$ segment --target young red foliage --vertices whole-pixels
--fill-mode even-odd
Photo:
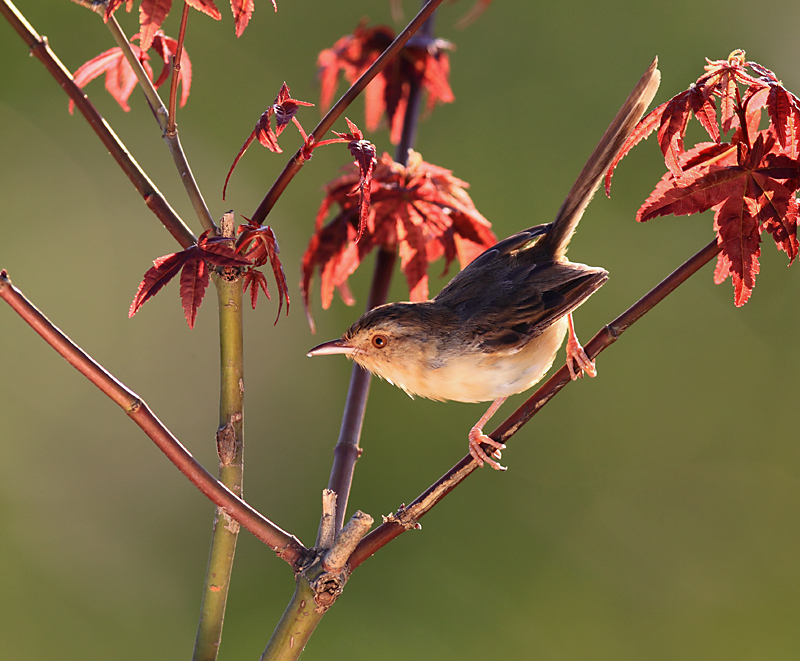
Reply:
[[[798,157],[800,138],[800,100],[783,87],[772,72],[759,64],[746,61],[744,51],[734,51],[727,60],[707,61],[706,72],[688,89],[655,109],[641,120],[624,145],[621,154],[606,173],[606,193],[615,166],[628,151],[658,127],[658,139],[668,170],[636,215],[640,223],[663,214],[688,215],[714,209],[714,225],[720,250],[714,278],[718,284],[731,275],[735,306],[741,306],[749,300],[759,268],[760,244],[764,229],[771,235],[778,248],[786,253],[791,265],[800,250],[797,237],[798,203],[795,192],[800,188],[800,164]],[[683,143],[687,121],[693,114],[714,141],[697,144],[687,151]],[[770,121],[768,128],[759,129],[765,107]],[[730,133],[730,142],[722,142],[722,136]],[[719,101],[720,112],[718,116],[715,98]]]
[[[401,52],[365,89],[366,127],[368,131],[376,131],[382,117],[386,115],[393,144],[399,142],[403,120],[412,82],[419,84],[427,93],[427,110],[431,110],[436,103],[449,103],[455,99],[449,84],[449,57],[446,51],[453,46],[445,40],[414,37]],[[319,76],[321,83],[320,105],[323,112],[329,107],[338,84],[340,72],[351,85],[367,70],[394,39],[394,32],[386,26],[366,27],[363,23],[358,25],[352,34],[341,38],[330,48],[322,51],[318,57]]]
[[[355,164],[359,169],[359,183],[349,195],[359,194],[359,228],[355,241],[358,242],[362,236],[368,219],[371,196],[371,184],[375,166],[377,162],[376,156],[377,150],[374,144],[364,138],[363,134],[360,130],[349,118],[345,118],[349,128],[350,133],[341,133],[334,131],[341,141],[347,141],[349,151],[355,160]],[[314,146],[319,146],[324,143],[319,143]]]
[[[285,81],[273,103],[262,113],[253,130],[240,149],[229,170],[223,188],[222,198],[225,200],[227,186],[230,178],[239,161],[254,140],[258,139],[259,143],[271,151],[277,153],[283,153],[277,141],[278,138],[290,121],[295,124],[303,137],[304,141],[307,141],[307,135],[295,115],[301,106],[311,107],[315,104],[301,101],[291,98],[290,91]],[[271,119],[274,115],[276,126],[274,132],[271,126]]]
[[[252,309],[256,309],[259,285],[269,300],[270,296],[268,291],[266,277],[257,268],[269,262],[271,266],[278,290],[279,298],[279,306],[275,322],[279,319],[284,297],[286,301],[286,314],[288,315],[290,302],[288,288],[284,271],[278,255],[280,250],[274,233],[270,226],[263,226],[247,218],[248,224],[241,225],[236,229],[239,236],[237,240],[237,251],[244,254],[253,266],[244,273],[244,290],[250,289]]]
[[[95,57],[79,67],[73,75],[76,84],[82,88],[92,80],[105,73],[106,77],[105,87],[125,112],[129,112],[128,98],[137,84],[136,75],[119,47],[115,47]],[[153,38],[152,47],[159,55],[164,63],[159,76],[154,83],[155,88],[160,87],[167,79],[171,70],[173,58],[177,48],[177,41],[165,35],[160,29]],[[191,62],[185,48],[182,55],[179,81],[182,89],[180,107],[184,106],[190,93],[192,73]],[[148,77],[153,80],[153,71],[148,61],[150,56],[137,45],[131,44],[132,50],[141,63]],[[73,113],[74,103],[69,101],[69,113]],[[138,39],[140,35],[136,34],[131,39]]]
[[[92,80],[105,73],[105,85],[106,89],[122,108],[126,112],[131,111],[127,101],[137,83],[136,75],[119,47],[115,47],[100,54],[80,66],[73,75],[74,82],[82,88]],[[133,51],[141,63],[148,76],[152,79],[154,74],[148,62],[149,56],[141,51],[137,45],[131,44]],[[68,107],[71,115],[74,111],[74,103],[71,99]]]
[[[378,245],[393,250],[399,248],[401,268],[407,279],[411,301],[425,300],[428,295],[428,267],[432,261],[444,256],[446,273],[452,261],[457,257],[462,268],[484,250],[497,242],[489,223],[475,208],[466,191],[467,184],[453,176],[451,171],[426,163],[418,153],[412,152],[406,167],[396,162],[386,153],[379,160],[370,183],[371,203],[360,241],[356,242],[360,229],[360,203],[355,202],[351,193],[361,182],[361,172],[353,165],[350,172],[326,185],[326,195],[317,214],[316,229],[303,256],[301,288],[310,325],[314,328],[310,310],[311,281],[315,270],[319,268],[322,307],[327,309],[331,303],[334,289],[338,289],[347,305],[354,302],[347,285],[348,278],[357,268],[365,256]],[[335,202],[341,210],[328,224],[322,223]]]
[[[171,9],[173,0],[141,0],[139,12],[140,18],[140,30],[143,37],[143,47],[146,51],[150,46],[150,41],[161,27]],[[235,23],[236,36],[240,37],[247,26],[254,10],[254,0],[230,0],[231,8]],[[221,20],[221,14],[213,0],[185,0],[189,6],[217,20]],[[108,0],[104,16],[105,21],[122,5],[124,0]],[[126,10],[130,12],[133,5],[133,0],[126,0]],[[276,0],[272,0],[273,10],[277,12]]]
[[[209,282],[209,275],[207,263],[222,267],[245,267],[251,264],[250,260],[240,254],[230,247],[230,240],[219,237],[210,237],[208,230],[200,236],[198,243],[180,252],[164,256],[154,260],[154,266],[146,272],[129,309],[129,317],[133,316],[145,302],[154,296],[181,270],[180,295],[188,326],[193,329],[197,314]]]

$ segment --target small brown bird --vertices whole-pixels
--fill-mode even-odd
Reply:
[[[552,223],[530,228],[501,241],[483,253],[455,276],[439,294],[427,302],[397,302],[379,306],[365,313],[340,339],[324,343],[311,350],[308,355],[344,354],[366,369],[413,395],[431,399],[467,402],[495,401],[469,433],[469,452],[479,465],[486,463],[499,470],[506,470],[497,461],[504,446],[484,434],[482,428],[508,396],[527,390],[542,379],[551,366],[568,331],[567,364],[573,380],[583,372],[595,377],[596,369],[575,337],[571,313],[608,280],[606,270],[568,261],[565,257],[568,244],[584,211],[622,145],[655,96],[660,77],[655,59],[625,102],[588,161]],[[493,460],[480,444],[489,445]]]

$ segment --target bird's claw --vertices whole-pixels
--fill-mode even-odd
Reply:
[[[595,362],[589,358],[579,341],[575,333],[571,315],[569,316],[569,334],[566,349],[567,358],[566,362],[569,372],[571,380],[575,380],[580,377],[585,373],[593,379],[597,374]]]
[[[485,444],[494,448],[491,454],[495,459],[501,459],[501,450],[505,449],[505,445],[484,434],[478,426],[472,428],[469,434],[469,453],[481,468],[487,462],[493,469],[504,471],[507,469],[489,456],[480,444]]]

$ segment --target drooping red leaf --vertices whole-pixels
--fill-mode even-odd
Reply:
[[[478,254],[497,242],[489,223],[475,208],[466,191],[467,184],[453,176],[451,171],[426,163],[418,153],[411,153],[407,167],[395,162],[387,153],[382,156],[375,167],[371,184],[371,202],[365,224],[362,219],[360,207],[351,194],[362,178],[354,164],[351,171],[326,186],[326,194],[317,217],[317,228],[303,257],[301,290],[311,326],[310,300],[313,274],[319,268],[322,308],[328,308],[337,288],[347,304],[352,304],[352,297],[347,286],[347,279],[374,248],[399,249],[402,269],[408,283],[412,300],[425,300],[428,295],[428,268],[432,260],[444,257],[446,270],[452,260],[458,258],[462,268]],[[322,224],[333,203],[341,209],[327,225]],[[361,228],[361,240],[355,242]]]
[[[129,318],[135,315],[145,302],[157,294],[178,272],[183,265],[188,256],[185,250],[155,259],[154,266],[146,272],[129,309]]]
[[[363,234],[369,215],[371,192],[371,183],[375,166],[377,162],[376,156],[377,150],[374,144],[364,138],[363,133],[349,118],[345,118],[349,128],[350,133],[341,133],[334,131],[340,140],[348,141],[348,148],[355,161],[360,173],[359,184],[350,194],[359,194],[359,229],[355,241],[358,242]],[[318,146],[325,143],[317,143]]]
[[[286,312],[288,316],[290,303],[289,293],[284,271],[278,255],[280,251],[275,234],[270,226],[263,226],[247,218],[248,224],[238,226],[237,231],[239,235],[237,242],[237,251],[244,254],[253,267],[245,275],[248,279],[264,278],[263,274],[249,275],[255,268],[265,265],[268,261],[271,266],[279,294],[279,305],[275,322],[277,324],[283,304],[284,298],[286,302]],[[251,302],[254,309],[257,301],[257,291],[251,290]],[[266,288],[266,279],[262,285],[269,299],[269,294]],[[257,284],[253,284],[254,290]]]
[[[756,218],[758,212],[755,200],[747,196],[741,199],[729,198],[722,204],[715,215],[714,228],[718,234],[718,243],[722,248],[715,273],[715,280],[718,284],[730,274],[734,288],[734,302],[737,307],[744,305],[749,298],[755,283],[755,276],[759,272],[760,240],[759,224]]]
[[[681,177],[683,173],[679,163],[680,154],[684,151],[683,140],[690,115],[689,110],[690,93],[688,90],[670,99],[663,113],[661,124],[658,131],[658,141],[667,166],[675,177]]]
[[[186,260],[181,271],[180,286],[180,294],[185,317],[189,328],[193,329],[198,311],[209,283],[209,274],[204,260],[200,258],[198,251],[194,251]]]
[[[269,300],[270,298],[266,278],[262,272],[256,269],[249,269],[243,276],[243,291],[246,292],[250,289],[250,297],[252,309],[256,309],[259,291],[261,288]]]
[[[82,88],[92,80],[105,73],[105,88],[119,104],[125,112],[131,111],[127,101],[137,84],[136,76],[119,47],[115,47],[104,52],[79,67],[73,75],[75,83]],[[153,75],[152,69],[147,61],[149,57],[137,46],[131,43],[131,48],[142,63],[145,70],[151,79]],[[72,115],[74,108],[74,102],[69,101],[69,111]]]
[[[127,102],[138,81],[135,73],[119,47],[115,47],[97,56],[80,67],[73,76],[76,83],[82,88],[96,77],[106,74],[105,87],[126,113],[131,110]],[[152,40],[152,47],[164,63],[161,73],[154,83],[155,88],[160,87],[167,79],[172,69],[172,60],[177,49],[177,41],[165,35],[162,30],[157,30]],[[185,48],[182,53],[180,75],[181,93],[180,106],[184,106],[190,93],[192,73],[191,62]],[[131,43],[131,48],[141,63],[148,77],[153,80],[153,71],[149,63],[149,55],[136,45]],[[69,111],[73,112],[74,104],[70,100]],[[139,39],[141,34],[137,33],[131,39]]]

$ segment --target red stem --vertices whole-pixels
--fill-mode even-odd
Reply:
[[[174,134],[176,130],[177,94],[179,80],[180,76],[181,62],[188,16],[190,7],[188,3],[184,3],[179,34],[177,42],[176,52],[173,58],[173,68],[171,80],[168,110],[168,121],[166,129],[166,134]]]

